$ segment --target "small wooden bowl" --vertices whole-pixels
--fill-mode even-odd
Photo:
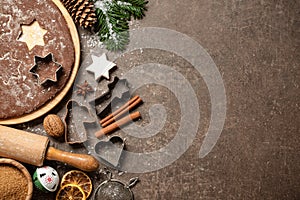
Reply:
[[[0,159],[0,164],[5,164],[15,167],[21,171],[24,175],[27,180],[27,182],[28,190],[27,195],[25,200],[30,200],[32,197],[33,189],[33,185],[31,176],[27,169],[20,163],[16,161],[11,159],[1,158]]]

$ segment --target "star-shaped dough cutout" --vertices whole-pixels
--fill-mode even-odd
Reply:
[[[24,42],[26,43],[29,50],[29,51],[33,49],[36,45],[44,46],[45,45],[44,40],[44,36],[47,32],[48,31],[40,27],[39,23],[37,21],[33,21],[31,24],[27,25],[21,25],[22,31],[22,32],[18,40],[19,41]]]
[[[35,61],[35,65],[28,71],[36,76],[37,76],[39,85],[41,85],[47,82],[48,80],[53,82],[57,82],[57,75],[58,71],[62,68],[62,65],[54,61],[54,59],[52,53],[49,53],[47,56],[43,57],[35,56],[34,61]]]
[[[94,74],[96,82],[97,80],[98,82],[101,77],[104,77],[109,80],[110,79],[109,75],[109,71],[116,66],[116,64],[107,60],[106,54],[101,55],[103,56],[98,57],[94,55],[92,55],[92,57],[93,63],[85,69],[89,72],[95,73]]]

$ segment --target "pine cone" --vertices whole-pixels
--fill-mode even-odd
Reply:
[[[85,28],[93,28],[97,20],[95,12],[94,5],[91,1],[87,0],[61,0],[61,1],[67,9],[70,14],[75,22],[76,23]]]

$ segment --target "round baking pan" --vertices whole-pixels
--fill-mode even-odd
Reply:
[[[40,117],[48,112],[56,106],[64,97],[72,86],[77,74],[79,68],[80,58],[80,42],[78,33],[75,25],[71,17],[68,12],[63,5],[59,0],[52,0],[59,9],[65,19],[69,29],[73,41],[75,54],[75,59],[73,68],[68,81],[63,89],[52,99],[36,110],[30,113],[23,115],[19,117],[0,120],[0,124],[5,125],[9,125],[18,124],[30,121]]]

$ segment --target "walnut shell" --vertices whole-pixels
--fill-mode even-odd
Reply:
[[[59,116],[52,114],[50,114],[44,118],[43,124],[44,128],[47,133],[48,134],[53,137],[57,137],[56,138],[60,137],[64,134],[64,130],[65,128],[64,124]]]

